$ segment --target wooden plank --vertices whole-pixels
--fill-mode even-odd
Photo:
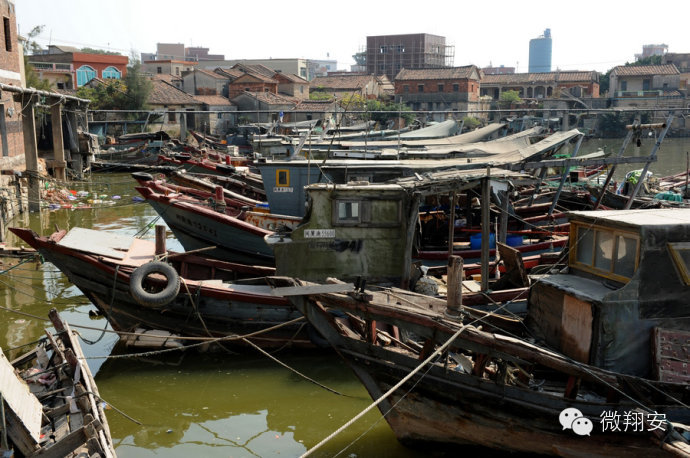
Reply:
[[[304,296],[313,294],[336,293],[342,293],[349,292],[354,290],[354,285],[351,283],[346,283],[342,284],[337,284],[315,285],[306,286],[282,287],[272,289],[272,295],[277,296]]]
[[[562,329],[561,340],[561,350],[565,355],[569,356],[578,361],[585,363],[589,363],[589,358],[592,336],[592,324],[593,320],[592,307],[590,303],[575,298],[566,294],[563,300]]]
[[[14,369],[0,348],[0,392],[2,392],[4,401],[19,421],[14,433],[28,436],[33,442],[38,443],[40,435],[42,416],[42,407],[39,401],[31,392],[28,384],[17,376]],[[10,429],[9,434],[13,433]]]

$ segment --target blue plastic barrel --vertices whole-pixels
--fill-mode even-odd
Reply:
[[[470,248],[474,250],[481,249],[482,233],[478,233],[470,237]],[[490,232],[489,244],[491,249],[495,248],[495,234]]]

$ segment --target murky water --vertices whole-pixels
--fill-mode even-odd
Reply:
[[[278,352],[275,356],[299,371],[348,396],[338,396],[308,382],[257,353],[233,354],[171,354],[155,357],[126,357],[116,348],[117,357],[107,359],[118,341],[116,335],[101,330],[109,330],[105,319],[91,319],[88,312],[95,309],[53,265],[28,262],[0,274],[0,306],[38,317],[31,317],[0,309],[0,345],[6,353],[18,354],[13,348],[40,338],[48,325],[47,312],[53,306],[72,324],[91,328],[78,328],[83,338],[82,345],[103,397],[116,408],[143,424],[138,425],[112,409],[107,413],[118,456],[123,457],[176,456],[232,456],[299,456],[369,405],[371,400],[354,375],[334,354],[327,351],[295,354]],[[95,175],[91,184],[75,184],[74,190],[88,190],[107,195],[111,204],[100,204],[91,209],[45,211],[40,214],[23,215],[11,222],[11,226],[29,227],[43,235],[53,232],[56,226],[62,229],[78,226],[133,235],[155,222],[156,214],[146,203],[133,203],[134,181],[127,174]],[[375,409],[314,455],[359,457],[378,456],[412,457],[429,455],[429,451],[410,450],[399,444],[379,411]],[[650,168],[658,177],[680,172],[686,167],[686,151],[690,151],[690,139],[666,139],[659,153],[659,161]],[[593,140],[583,143],[581,154],[605,147],[609,151],[618,151],[622,140]],[[629,147],[627,155],[647,155],[653,145],[652,140],[643,142],[642,147]],[[18,264],[16,259],[3,258],[2,271]],[[171,235],[167,245],[173,249],[181,249]],[[18,245],[17,239],[8,234],[8,245]],[[641,166],[626,166],[619,169],[620,174]],[[154,232],[150,229],[144,238],[152,238]],[[112,201],[113,194],[122,198]]]
[[[277,352],[275,356],[304,374],[347,396],[338,396],[310,383],[250,349],[246,354],[170,354],[165,356],[101,358],[111,354],[117,341],[116,334],[101,332],[107,325],[106,319],[90,319],[88,311],[96,309],[53,265],[30,262],[22,264],[0,276],[0,306],[42,318],[37,319],[0,309],[0,348],[14,356],[20,352],[13,348],[44,336],[49,308],[56,307],[68,322],[93,329],[77,328],[83,338],[82,345],[103,399],[143,424],[138,425],[111,409],[107,413],[118,457],[180,456],[218,457],[279,456],[299,456],[369,405],[371,400],[351,371],[330,351],[299,353]],[[10,226],[29,227],[41,235],[53,233],[56,225],[62,229],[78,226],[133,235],[154,221],[156,214],[147,203],[132,203],[135,182],[126,174],[96,175],[90,190],[100,194],[119,195],[122,199],[90,209],[49,211],[17,217]],[[315,456],[333,456],[342,451],[341,456],[423,456],[401,446],[378,411],[374,410],[328,444]],[[4,257],[3,270],[16,265],[18,260]],[[21,244],[10,233],[7,246]],[[173,249],[182,249],[171,237],[167,245]],[[85,185],[75,184],[74,190],[88,189]],[[144,238],[154,238],[151,229]]]

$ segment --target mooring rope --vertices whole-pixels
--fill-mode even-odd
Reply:
[[[306,457],[310,455],[321,447],[326,443],[339,434],[383,401],[410,379],[426,365],[448,348],[457,337],[468,328],[471,324],[464,325],[443,344],[439,347],[426,359],[421,363],[399,382],[390,389],[357,415],[350,420],[345,424],[302,455],[301,458]]]

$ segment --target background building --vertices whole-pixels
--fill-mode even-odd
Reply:
[[[542,36],[531,40],[529,44],[529,73],[551,72],[552,42],[550,29],[546,28]]]
[[[446,45],[446,37],[428,34],[406,34],[400,35],[368,36],[366,50],[366,73],[376,75],[386,75],[392,82],[402,69],[427,69],[453,67],[454,58],[454,46]]]
[[[84,53],[73,47],[50,45],[46,54],[28,56],[28,60],[38,74],[40,78],[48,81],[58,89],[76,89],[84,85],[94,78],[107,79],[120,79],[126,77],[128,57],[120,55]]]
[[[635,54],[636,61],[641,59],[653,56],[658,55],[662,56],[666,54],[668,50],[668,45],[664,44],[648,44],[643,46],[643,50],[641,54]]]

